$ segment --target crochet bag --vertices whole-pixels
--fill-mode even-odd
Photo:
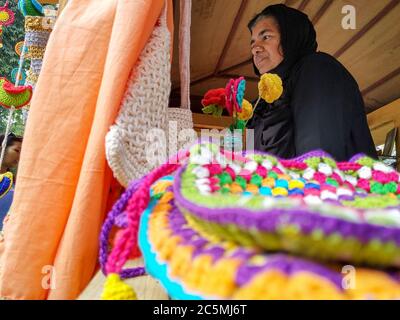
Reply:
[[[179,63],[181,88],[181,104],[180,108],[168,108],[168,121],[170,125],[169,130],[171,130],[171,125],[173,121],[177,122],[177,132],[169,132],[169,134],[179,135],[179,133],[186,129],[193,129],[193,124],[192,113],[190,110],[190,36],[191,14],[191,1],[180,1],[180,13],[181,11],[179,27]],[[183,144],[178,142],[179,140],[177,139],[176,145],[171,146],[173,142],[169,141],[169,144],[174,150],[179,151],[183,146]]]
[[[179,155],[180,164],[164,164],[140,180],[133,182],[111,211],[102,229],[100,259],[103,271],[108,274],[103,299],[126,299],[135,297],[133,290],[122,279],[143,274],[145,270],[161,282],[173,299],[206,299],[210,298],[237,299],[355,299],[361,298],[392,299],[400,297],[399,272],[387,273],[383,271],[358,267],[355,273],[356,286],[346,286],[341,262],[379,267],[399,267],[400,237],[399,194],[399,174],[384,164],[362,155],[355,156],[348,162],[337,163],[327,154],[317,150],[292,160],[282,160],[267,154],[233,154],[208,143],[201,143]],[[138,257],[141,251],[145,261],[145,268],[123,270],[123,266],[129,257]],[[117,239],[109,253],[109,234],[114,225],[119,229]]]
[[[165,134],[167,129],[167,111],[171,84],[170,79],[170,34],[167,27],[166,12],[165,8],[148,42],[144,48],[131,74],[118,116],[114,124],[106,135],[106,158],[116,178],[123,186],[127,186],[131,180],[136,179],[147,173],[156,166],[157,162],[148,161],[148,146],[147,135],[151,129],[161,129]],[[153,141],[152,145],[153,153],[150,158],[157,159],[165,157],[162,151],[165,147],[165,141],[159,141],[159,145]]]

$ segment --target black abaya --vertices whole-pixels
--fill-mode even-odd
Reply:
[[[283,158],[291,158],[312,150],[321,149],[329,153],[338,161],[349,160],[354,154],[363,153],[376,158],[375,147],[367,124],[363,100],[360,91],[356,82],[349,72],[333,56],[320,52],[316,52],[317,47],[315,31],[307,16],[299,11],[287,7],[283,5],[274,5],[266,8],[264,12],[275,17],[279,25],[284,56],[283,62],[276,68],[268,72],[278,74],[283,80],[284,92],[281,98],[270,105],[262,99],[246,127],[254,129],[255,145],[256,150],[268,152]]]

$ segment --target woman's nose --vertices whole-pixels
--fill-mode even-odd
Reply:
[[[263,48],[259,45],[254,45],[252,49],[252,54],[255,55],[258,53],[262,52]]]

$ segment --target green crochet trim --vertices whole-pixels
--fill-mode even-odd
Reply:
[[[214,222],[204,221],[182,209],[185,216],[190,218],[195,223],[194,228],[209,234],[213,234],[225,239],[239,244],[239,245],[252,247],[257,246],[263,249],[270,250],[285,250],[307,256],[313,258],[317,257],[323,260],[347,260],[350,258],[355,263],[368,263],[373,265],[382,266],[390,265],[395,263],[398,264],[400,260],[400,248],[394,242],[388,242],[384,243],[375,239],[366,244],[363,244],[353,237],[344,237],[338,233],[333,233],[326,236],[323,231],[319,229],[314,230],[311,234],[307,235],[301,233],[300,228],[296,225],[284,225],[277,229],[275,233],[260,232],[255,229],[245,231],[232,224],[223,226]]]

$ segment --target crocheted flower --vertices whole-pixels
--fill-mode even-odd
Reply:
[[[278,75],[274,74],[267,73],[262,75],[260,80],[258,84],[259,94],[262,99],[269,103],[273,103],[275,101],[280,98],[283,92],[282,80],[281,79]]]
[[[8,2],[6,2],[6,4],[4,6],[0,7],[0,25],[5,26],[7,26],[13,24],[15,20],[15,15],[13,11],[8,8]]]
[[[212,104],[214,105],[218,105],[223,107],[225,104],[225,89],[223,88],[220,88],[216,89],[212,89],[208,91],[207,92],[201,102],[204,107],[205,107]]]
[[[245,99],[243,99],[242,104],[242,110],[236,114],[239,120],[248,120],[252,117],[253,113],[253,108],[251,103]]]
[[[22,56],[21,55],[23,49],[24,41],[18,41],[20,42],[16,43],[15,48],[15,52],[16,52],[18,56]],[[24,53],[28,52],[27,51],[27,48],[25,48]]]
[[[236,111],[239,112],[242,110],[242,105],[244,97],[246,86],[246,82],[244,78],[242,77],[236,81],[237,86],[236,93]]]
[[[11,108],[13,105],[17,109],[21,108],[29,103],[31,99],[32,95],[32,86],[20,86],[16,87],[4,77],[0,77],[0,106],[7,108]]]
[[[243,101],[245,86],[245,82],[244,77],[241,77],[237,79],[230,79],[230,80],[226,86],[225,90],[226,100],[226,110],[227,108],[229,114],[232,115],[233,111],[239,112],[241,109],[241,102]]]
[[[221,116],[224,108],[226,99],[225,94],[225,89],[223,88],[219,88],[217,89],[212,89],[208,91],[207,92],[201,102],[203,106],[203,107],[202,111],[207,114],[211,114],[215,116]]]
[[[18,3],[18,7],[21,13],[25,16],[44,16],[43,9],[42,5],[36,0],[19,0]]]
[[[235,83],[233,79],[230,79],[225,88],[226,103],[225,105],[229,115],[232,115],[233,111],[234,101],[235,101],[234,88]]]
[[[19,77],[19,82],[17,83],[25,83],[26,79],[26,74],[25,70],[21,70],[21,73]],[[16,78],[18,73],[18,68],[14,68],[11,73],[11,79],[13,82],[14,83],[16,82]]]

